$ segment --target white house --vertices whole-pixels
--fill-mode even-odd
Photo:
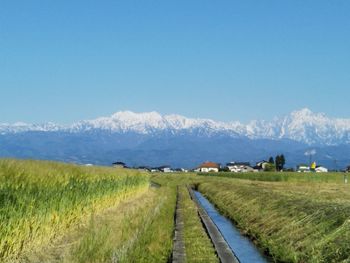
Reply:
[[[212,162],[205,162],[199,166],[195,171],[204,172],[204,173],[209,172],[219,172],[219,168],[220,168],[219,164]]]
[[[304,164],[301,164],[297,166],[297,172],[310,172],[310,168],[309,166]]]
[[[229,172],[253,172],[254,170],[250,165],[250,163],[248,162],[231,162],[226,164],[227,168],[231,171]]]
[[[325,167],[322,166],[318,166],[315,168],[315,172],[323,173],[327,173],[328,171],[329,170]]]
[[[158,168],[161,172],[168,173],[169,173],[173,172],[170,166],[166,165],[164,166],[162,166]]]

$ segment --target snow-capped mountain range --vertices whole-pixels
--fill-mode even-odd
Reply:
[[[199,119],[189,118],[179,115],[162,115],[156,112],[136,113],[129,111],[121,111],[114,114],[109,117],[103,117],[92,120],[80,121],[71,125],[65,126],[52,123],[40,124],[28,124],[24,123],[6,124],[0,124],[0,134],[20,133],[32,131],[45,132],[65,132],[76,133],[103,130],[113,133],[126,133],[130,132],[147,135],[156,133],[167,132],[174,134],[187,132],[210,136],[224,133],[233,137],[246,137],[250,139],[270,139],[275,140],[284,139],[288,139],[312,145],[314,144],[331,145],[346,144],[350,143],[350,119],[329,118],[324,113],[315,113],[306,108],[291,113],[286,116],[275,118],[271,121],[257,120],[245,124],[238,122],[222,122],[209,119]]]

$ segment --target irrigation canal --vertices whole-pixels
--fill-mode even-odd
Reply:
[[[270,261],[256,248],[254,243],[248,238],[242,235],[232,222],[220,214],[210,202],[198,191],[191,190],[189,191],[193,191],[193,195],[197,202],[205,211],[211,220],[219,231],[236,258],[236,261],[232,260],[225,261],[230,262],[251,263],[265,263]],[[211,237],[216,248],[219,255],[219,252],[215,244],[215,240]],[[219,246],[225,245],[221,243]]]

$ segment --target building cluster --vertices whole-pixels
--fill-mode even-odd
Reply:
[[[169,165],[165,165],[157,167],[142,166],[132,167],[128,167],[125,163],[120,161],[113,163],[113,166],[117,168],[128,168],[137,169],[142,171],[171,173],[174,172],[199,172],[204,173],[224,171],[229,172],[240,173],[251,172],[272,171],[268,168],[274,165],[267,161],[263,160],[258,162],[254,165],[251,165],[250,162],[237,162],[233,161],[223,165],[215,162],[207,161],[201,164],[197,167],[190,170],[182,168],[173,168]],[[311,165],[303,164],[298,165],[296,169],[290,168],[281,170],[284,171],[294,171],[302,173],[303,172],[311,172],[328,173],[329,169],[321,165],[317,165],[315,161]],[[350,166],[348,166],[344,172],[350,172]]]
[[[302,164],[297,166],[297,172],[324,172],[324,173],[328,172],[328,168],[325,167],[320,165],[317,165],[316,162],[314,162],[310,165]]]
[[[213,162],[208,162],[205,162],[200,165],[193,171],[198,172],[203,172],[201,173],[210,172],[214,172],[225,171],[238,173],[239,172],[257,172],[262,171],[266,169],[266,167],[269,163],[266,161],[257,162],[255,166],[253,166],[248,162],[230,162],[225,165],[227,166],[221,166],[220,164]]]
[[[269,163],[266,161],[257,162],[255,166],[251,166],[249,162],[230,162],[225,165],[227,166],[222,166],[221,164],[213,162],[208,161],[201,164],[195,168],[190,170],[182,168],[173,168],[169,165],[165,165],[158,167],[141,166],[133,167],[129,167],[123,162],[118,161],[118,162],[113,163],[113,166],[117,168],[131,168],[151,172],[162,172],[166,173],[177,172],[190,172],[188,171],[197,172],[217,172],[221,171],[236,172],[257,172],[265,170]]]
[[[165,165],[157,167],[143,166],[128,167],[124,162],[121,162],[119,161],[112,164],[112,165],[117,168],[129,168],[136,169],[141,171],[156,172],[162,172],[166,173],[177,172],[188,172],[189,170],[182,168],[173,168],[169,165]]]

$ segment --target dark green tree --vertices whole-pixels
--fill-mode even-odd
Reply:
[[[275,162],[276,170],[279,171],[280,171],[280,157],[278,154],[275,158]]]
[[[286,162],[285,157],[282,153],[280,157],[281,170],[283,170],[284,167]]]
[[[270,157],[268,162],[271,164],[274,164],[275,162],[273,157],[272,156]]]
[[[275,164],[277,171],[279,171],[283,170],[285,163],[285,158],[283,154],[279,155],[277,155],[275,159]]]
[[[276,168],[274,163],[269,163],[265,165],[264,170],[264,171],[271,172],[276,171]]]

